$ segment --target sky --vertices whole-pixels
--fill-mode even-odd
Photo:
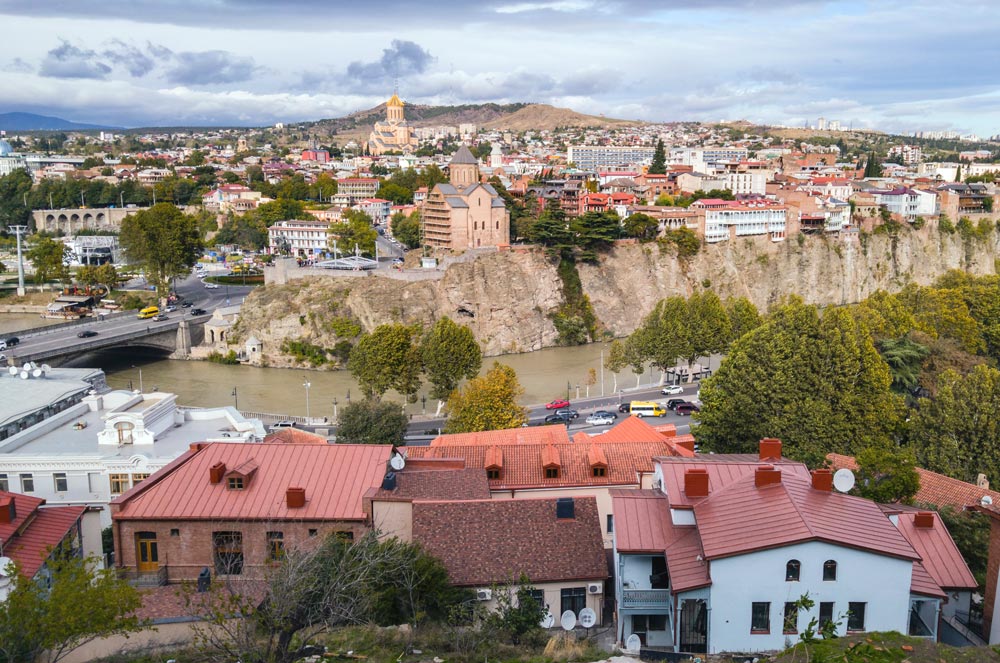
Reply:
[[[400,96],[409,103],[436,104],[539,102],[610,117],[647,121],[736,120],[802,126],[823,117],[850,125],[903,133],[922,130],[954,130],[988,136],[1000,133],[1000,16],[995,0],[534,0],[362,0],[0,0],[0,112],[23,111],[54,115],[76,121],[121,126],[260,125],[335,117],[376,106],[389,96],[397,79]]]

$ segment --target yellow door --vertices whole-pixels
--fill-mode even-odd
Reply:
[[[156,572],[158,569],[158,554],[156,537],[155,533],[141,532],[137,534],[137,568],[139,572]]]

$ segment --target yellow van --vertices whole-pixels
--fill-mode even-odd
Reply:
[[[158,306],[149,306],[140,310],[137,316],[138,319],[149,319],[159,315],[160,311]]]
[[[631,401],[630,413],[640,418],[649,416],[664,417],[667,411],[666,408],[659,404],[654,402],[644,401]]]

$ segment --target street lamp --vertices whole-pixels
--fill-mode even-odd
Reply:
[[[309,390],[312,384],[307,380],[303,383],[306,393],[306,415],[307,423],[310,418],[310,407]]]
[[[233,396],[235,409],[238,410],[238,391],[237,387],[234,386],[231,395]]]
[[[139,390],[141,394],[143,392],[143,388],[142,373],[141,367],[137,367],[134,365],[132,365],[132,368],[138,368],[139,382]]]
[[[338,422],[338,401],[336,397],[334,397],[333,400],[333,405],[334,411],[333,422],[336,423]]]
[[[570,398],[571,385],[570,381],[567,381],[566,394],[566,400],[569,400]]]
[[[422,415],[426,415],[426,395],[422,395],[421,397],[422,411]]]

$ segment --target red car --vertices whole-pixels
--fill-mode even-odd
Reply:
[[[556,410],[570,407],[570,401],[565,399],[558,399],[553,401],[546,404],[545,407],[548,410]]]

